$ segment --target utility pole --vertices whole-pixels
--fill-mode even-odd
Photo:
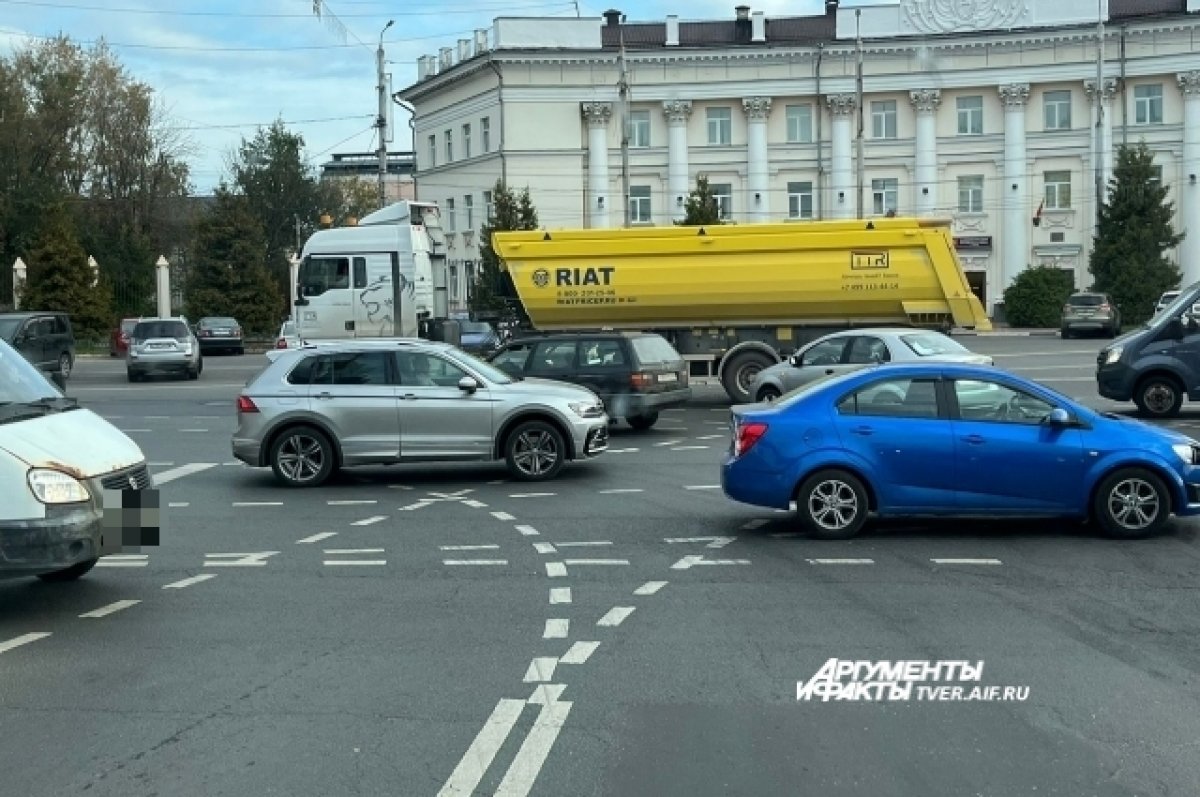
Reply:
[[[864,216],[864,119],[863,96],[863,60],[861,30],[861,9],[855,9],[856,23],[856,104],[858,120],[857,128],[856,149],[857,190],[856,195],[857,218],[861,220]]]
[[[389,20],[380,33],[377,54],[377,74],[378,114],[376,123],[378,144],[378,181],[379,207],[383,208],[386,204],[385,178],[387,173],[387,144],[391,138],[387,122],[389,109],[385,70],[385,58],[383,44],[383,37],[387,30],[394,24],[394,20]]]
[[[1097,0],[1098,21],[1095,101],[1096,109],[1095,146],[1096,158],[1094,166],[1096,191],[1095,210],[1096,231],[1098,235],[1105,188],[1103,174],[1103,165],[1105,160],[1103,128],[1104,112],[1103,100],[1104,94],[1103,74],[1104,58],[1104,40],[1105,36],[1104,25],[1103,0]]]
[[[619,74],[619,92],[622,122],[621,127],[621,162],[623,203],[623,227],[631,227],[629,147],[631,116],[629,105],[629,87],[627,77],[623,31],[625,18],[622,14],[619,30],[619,41],[620,45],[618,58]]]

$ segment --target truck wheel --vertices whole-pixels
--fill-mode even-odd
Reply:
[[[1134,401],[1142,414],[1154,418],[1174,417],[1179,412],[1183,398],[1182,390],[1177,382],[1171,377],[1154,375],[1140,381],[1134,393]]]
[[[98,560],[96,559],[91,559],[76,564],[64,569],[47,573],[38,574],[38,578],[45,582],[55,583],[68,582],[77,580],[92,569]]]
[[[652,412],[640,415],[630,416],[626,419],[631,427],[636,430],[643,431],[652,428],[659,418],[658,412]]]
[[[754,399],[751,392],[752,382],[759,372],[775,364],[774,360],[764,353],[756,351],[747,351],[736,355],[725,365],[722,375],[722,384],[730,398],[737,403],[752,403]]]
[[[779,390],[774,385],[767,385],[759,390],[757,396],[757,401],[760,403],[768,403],[777,400],[781,395]]]

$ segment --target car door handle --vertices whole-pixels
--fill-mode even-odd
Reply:
[[[852,433],[859,435],[865,436],[869,436],[873,434],[873,428],[868,426],[858,426],[853,429]]]
[[[417,395],[409,393],[407,394],[402,394],[400,399],[407,401],[413,401],[418,399]]]
[[[332,399],[332,395],[329,391],[324,391],[317,394],[317,399],[326,399],[324,400]]]
[[[962,437],[963,441],[969,444],[976,445],[982,444],[985,442],[985,438],[979,435],[973,434]]]
[[[831,375],[835,372],[833,368],[828,368],[824,371],[826,375]]]

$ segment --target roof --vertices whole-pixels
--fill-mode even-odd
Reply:
[[[699,47],[743,44],[747,46],[763,46],[761,42],[751,42],[751,23],[731,19],[713,21],[679,22],[679,47]],[[809,44],[834,40],[836,36],[836,18],[831,15],[802,17],[781,17],[765,20],[767,44]],[[604,48],[619,48],[623,32],[626,49],[666,47],[666,22],[648,23],[629,23],[622,25],[606,25],[602,27],[602,43]]]
[[[1109,16],[1110,20],[1124,19],[1155,16],[1165,14],[1182,14],[1187,13],[1187,0],[1109,0]]]

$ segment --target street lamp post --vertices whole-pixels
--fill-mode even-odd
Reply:
[[[377,54],[377,71],[378,115],[376,124],[378,135],[378,182],[379,204],[380,209],[386,205],[385,179],[387,171],[387,145],[389,138],[387,121],[389,108],[387,102],[388,95],[386,83],[383,37],[387,30],[394,24],[394,20],[389,20],[380,33]]]

